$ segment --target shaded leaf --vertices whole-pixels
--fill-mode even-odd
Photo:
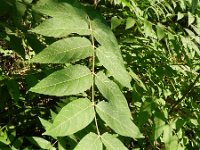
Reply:
[[[86,98],[81,98],[76,100],[75,100],[62,108],[61,110],[55,118],[53,122],[53,125],[44,133],[45,135],[58,136],[66,136],[75,133],[84,128],[91,123],[94,118],[95,114],[93,106],[91,102]]]
[[[19,86],[17,82],[15,81],[17,80],[12,79],[10,80],[9,80],[6,82],[9,93],[12,98],[12,100],[13,98],[15,102],[19,102],[20,93],[19,88]]]
[[[111,80],[107,78],[105,74],[101,72],[99,72],[98,74],[97,72],[95,83],[97,86],[102,95],[112,104],[115,108],[126,116],[130,118],[132,118],[131,113],[128,106],[126,99],[122,93],[120,89],[117,84],[112,81]]]
[[[101,137],[103,144],[106,146],[107,150],[128,150],[119,139],[115,137],[115,136],[108,133],[104,133]]]
[[[131,88],[130,81],[131,80],[129,75],[124,66],[120,61],[117,56],[113,52],[109,50],[105,47],[102,46],[98,48],[97,47],[96,54],[100,62],[107,70],[111,72],[112,76],[121,84],[126,87]]]
[[[123,19],[118,18],[118,17],[115,16],[111,18],[111,28],[112,30],[116,28],[122,23]]]
[[[141,138],[143,137],[138,128],[131,120],[131,119],[125,116],[118,111],[108,103],[104,102],[101,102],[96,105],[97,114],[98,113],[101,119],[105,121],[107,125],[111,128],[117,133],[123,136],[131,137],[135,139],[137,138]]]
[[[157,140],[157,137],[158,139],[163,132],[165,127],[165,119],[164,115],[160,112],[156,112],[154,118],[154,125],[155,123],[154,128],[154,140]]]
[[[52,44],[46,48],[40,53],[34,57],[31,61],[33,62],[44,63],[65,63],[74,62],[92,55],[92,51],[93,49],[91,44],[90,41],[85,38],[77,37],[71,37],[73,38],[68,38],[60,40]]]
[[[72,65],[66,68],[55,72],[49,75],[49,76],[42,80],[40,82],[30,89],[30,91],[42,94],[60,96],[73,95],[84,92],[86,90],[90,88],[92,84],[92,76],[90,71],[86,66],[78,65]]]
[[[198,6],[198,1],[200,0],[192,0],[192,12],[196,12],[195,11]]]
[[[100,136],[96,135],[96,134],[91,132],[91,133],[88,134],[82,139],[81,140],[75,148],[74,150],[84,150],[82,149],[89,150],[103,150],[103,146],[101,140],[100,141]]]

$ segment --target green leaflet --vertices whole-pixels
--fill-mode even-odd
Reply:
[[[65,2],[57,2],[54,0],[48,0],[45,2],[43,2],[44,0],[41,3],[40,1],[32,8],[37,11],[38,11],[43,14],[45,14],[52,17],[58,17],[62,16],[75,17],[85,18],[86,19],[87,14],[83,10],[78,3],[73,3],[73,5],[71,1],[71,3]]]
[[[195,20],[195,18],[192,13],[188,12],[187,15],[188,13],[188,26],[190,26]]]
[[[85,91],[91,87],[92,83],[92,76],[90,71],[86,66],[78,65],[72,65],[66,68],[55,72],[49,75],[49,76],[42,80],[32,88],[31,87],[30,91],[42,94],[49,95],[60,96],[73,95],[84,92]]]
[[[86,98],[81,98],[76,100],[63,107],[56,117],[53,122],[53,125],[49,128],[47,130],[44,134],[46,135],[57,136],[65,136],[70,135],[84,128],[91,123],[94,118],[95,114],[93,106],[91,102]]]
[[[52,18],[45,21],[40,24],[40,25],[33,29],[31,31],[35,33],[50,37],[57,37],[55,38],[61,37],[65,37],[70,34],[73,33],[75,33],[81,35],[88,35],[92,32],[88,29],[88,25],[86,21],[78,17],[71,17],[65,16],[61,16],[57,18]]]
[[[154,140],[156,140],[160,137],[164,130],[165,126],[165,118],[162,112],[158,111],[156,111],[154,118],[154,128],[153,132],[154,136]]]
[[[152,29],[153,31],[152,26],[151,22],[150,22],[146,20],[144,22],[144,32],[147,38],[148,37],[150,36],[151,38],[152,34]]]
[[[131,80],[129,75],[124,66],[120,61],[119,59],[114,52],[110,50],[105,47],[102,46],[96,49],[96,54],[100,62],[107,70],[111,72],[112,76],[121,84],[126,87],[131,88],[130,81]]]
[[[165,33],[164,26],[161,24],[159,22],[157,26],[156,24],[156,31],[158,40],[160,40],[164,38],[165,37]]]
[[[9,92],[9,93],[13,100],[17,103],[19,102],[20,93],[18,84],[16,80],[12,79],[10,80],[8,80],[7,83],[7,88]]]
[[[44,63],[65,63],[74,62],[92,55],[92,46],[89,40],[85,38],[77,37],[72,37],[70,38],[66,38],[58,41],[52,44],[46,48],[32,59],[31,62]]]
[[[37,137],[33,136],[31,137],[27,137],[28,140],[33,144],[43,149],[48,149],[46,150],[52,149],[50,150],[55,150],[55,149],[51,144],[50,142],[40,137]]]
[[[93,11],[90,7],[89,10],[87,7],[88,15],[89,15],[91,20],[90,21],[91,23],[92,33],[95,38],[99,43],[100,45],[104,46],[107,50],[108,51],[112,51],[117,57],[119,62],[123,64],[123,60],[121,55],[121,51],[120,50],[116,39],[112,31],[108,25],[107,25],[105,20],[102,18],[100,14],[98,14],[94,9]]]
[[[171,126],[172,125],[165,125],[164,129],[163,140],[165,144],[165,148],[166,150],[170,150],[172,149],[177,150],[178,148],[178,142],[179,140],[177,136],[175,135],[173,135],[173,130]]]
[[[109,100],[112,105],[119,111],[125,115],[130,118],[132,118],[131,113],[128,106],[127,102],[124,96],[120,90],[117,84],[109,79],[108,79],[104,73],[100,72],[96,74],[96,81],[95,83],[102,95],[108,100]]]
[[[107,150],[128,150],[123,144],[120,140],[113,135],[110,134],[106,132],[107,133],[104,133],[101,137],[101,139],[104,145],[106,146]]]
[[[105,123],[117,133],[123,136],[131,137],[135,139],[138,138],[142,138],[143,136],[140,132],[138,128],[131,120],[131,119],[125,116],[118,111],[108,103],[107,103],[103,101],[99,103],[96,106],[97,113],[98,113],[101,119],[105,121]]]
[[[46,130],[50,128],[52,125],[53,124],[48,121],[44,119],[39,117],[39,119],[41,123]]]
[[[113,30],[119,26],[123,21],[124,20],[115,16],[111,18],[111,29]]]
[[[82,139],[81,140],[75,148],[74,150],[84,150],[82,149],[87,150],[103,150],[103,146],[101,140],[100,141],[100,136],[99,136],[96,134],[91,132],[88,134]]]

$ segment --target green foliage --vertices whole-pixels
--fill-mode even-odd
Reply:
[[[199,72],[200,68],[200,4],[198,0],[181,0],[177,1],[169,0],[140,1],[130,0],[100,0],[96,1],[76,0],[2,0],[0,7],[0,121],[0,149],[22,149],[26,150],[33,149],[84,149],[99,150],[105,149],[112,150],[117,149],[121,150],[126,149],[199,149],[200,145],[199,127],[200,109],[200,76]]]

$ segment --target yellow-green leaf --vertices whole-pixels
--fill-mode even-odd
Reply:
[[[87,150],[103,150],[103,146],[101,141],[100,136],[99,136],[96,134],[91,132],[84,137],[81,140],[75,148],[74,150],[84,150],[82,149]]]

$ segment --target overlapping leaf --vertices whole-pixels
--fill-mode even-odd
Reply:
[[[130,81],[130,77],[124,66],[120,61],[116,55],[116,54],[112,52],[114,51],[111,51],[105,47],[101,46],[102,47],[99,47],[96,51],[97,56],[100,61],[101,64],[108,70],[109,70],[115,79],[124,86],[125,86],[129,88],[131,88]]]
[[[113,106],[108,103],[104,102],[101,102],[97,104],[96,108],[97,112],[102,120],[104,120],[107,125],[111,128],[117,133],[123,136],[125,136],[135,138],[141,138],[143,137],[138,128],[131,120],[132,119],[128,118],[115,109]]]
[[[91,132],[91,133],[88,134],[84,137],[83,138],[75,148],[74,150],[84,150],[82,149],[89,150],[103,150],[103,146],[101,140],[100,141],[100,136],[96,135],[96,134]]]
[[[65,69],[60,70],[53,73],[44,79],[40,81],[37,85],[30,89],[30,91],[42,94],[58,96],[74,95],[80,93],[81,93],[90,88],[92,84],[92,76],[90,71],[86,66],[78,65],[73,65],[71,66],[70,66]]]
[[[77,37],[71,37],[73,38],[68,38],[60,40],[54,43],[46,48],[40,53],[34,57],[31,61],[33,62],[44,63],[65,63],[74,62],[92,55],[92,47],[90,41],[85,38]]]
[[[130,118],[132,118],[127,102],[124,96],[120,90],[117,84],[106,77],[106,75],[101,72],[98,72],[96,76],[96,81],[95,83],[97,86],[102,95],[108,100],[109,100],[112,105],[119,111],[125,115]]]
[[[94,109],[92,103],[86,98],[82,98],[80,99],[74,100],[74,101],[63,107],[56,117],[53,122],[53,125],[49,128],[47,130],[44,134],[54,136],[65,136],[73,134],[89,125],[93,119],[95,115]]]
[[[88,13],[91,19],[91,26],[93,34],[93,35],[95,38],[100,44],[101,45],[107,48],[107,51],[112,51],[117,57],[119,62],[123,64],[123,60],[121,54],[117,41],[112,31],[106,23],[104,19],[95,11],[93,10],[89,10]]]
[[[119,139],[115,137],[115,136],[108,133],[104,133],[101,137],[103,144],[106,146],[107,150],[128,150]]]

